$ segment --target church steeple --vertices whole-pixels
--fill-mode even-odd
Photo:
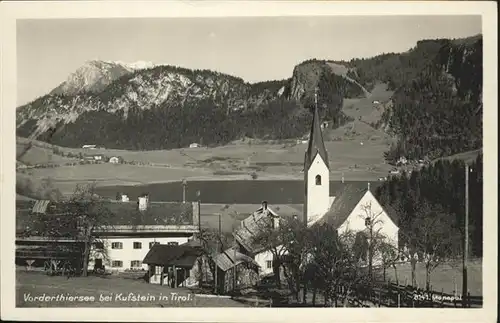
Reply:
[[[329,193],[330,186],[329,175],[329,163],[328,156],[323,139],[321,125],[317,104],[317,90],[315,96],[315,103],[308,147],[305,153],[304,172],[305,193],[304,208],[304,223],[312,224],[329,210],[331,203]]]
[[[315,95],[315,102],[312,123],[309,138],[308,147],[305,155],[304,170],[305,172],[310,166],[317,154],[319,154],[329,169],[328,155],[324,143],[321,126],[321,122],[318,111],[317,97],[318,95],[316,88]]]

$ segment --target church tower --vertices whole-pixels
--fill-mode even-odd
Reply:
[[[329,165],[328,156],[323,139],[321,125],[321,121],[319,117],[317,99],[317,92],[315,92],[315,104],[307,151],[305,152],[304,169],[305,198],[304,201],[304,222],[309,223],[313,222],[323,215],[329,210],[330,206],[329,187],[330,189],[329,172]]]

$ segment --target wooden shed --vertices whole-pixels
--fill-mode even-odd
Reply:
[[[168,285],[175,288],[181,285],[185,285],[185,281],[189,278],[191,269],[192,269],[196,261],[202,254],[201,248],[196,247],[189,245],[172,245],[156,244],[148,252],[143,261],[144,264],[148,264],[148,282],[153,284]]]

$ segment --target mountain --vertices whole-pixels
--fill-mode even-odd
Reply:
[[[132,63],[92,60],[87,62],[70,75],[64,82],[50,92],[49,94],[56,95],[74,95],[85,91],[98,93],[115,80],[125,75],[140,69],[150,68],[154,67],[154,64],[141,61]]]
[[[299,102],[314,97],[309,89],[300,91],[304,83],[294,82],[295,78],[250,84],[240,78],[208,70],[192,70],[171,66],[159,66],[131,71],[118,64],[103,62],[90,62],[69,78],[78,82],[67,81],[63,84],[78,84],[73,86],[60,87],[53,92],[17,109],[17,135],[52,142],[64,146],[77,147],[90,142],[112,148],[141,149],[175,148],[201,141],[205,144],[220,144],[245,136],[275,139],[299,137],[306,133],[309,115]],[[321,80],[304,77],[300,79],[313,87]],[[334,104],[335,114],[341,115],[341,101]],[[301,75],[305,74],[303,65],[295,68],[294,73]],[[338,84],[348,81],[340,77]],[[343,89],[335,89],[341,96]]]
[[[369,59],[355,59],[348,61],[309,60],[295,66],[289,79],[250,84],[237,77],[209,70],[192,70],[175,66],[92,61],[86,64],[50,93],[17,109],[17,135],[50,142],[61,146],[76,147],[91,143],[111,148],[132,149],[159,149],[185,147],[194,141],[207,145],[218,145],[243,137],[270,139],[298,138],[306,134],[311,116],[309,112],[314,103],[314,92],[318,89],[317,96],[322,118],[334,129],[356,119],[372,127],[383,130],[397,138],[398,142],[387,155],[388,160],[399,154],[438,156],[478,148],[481,125],[477,121],[481,115],[482,36],[459,40],[423,40],[407,52],[383,54]],[[450,144],[453,148],[439,151],[424,138],[427,133],[443,137],[452,132],[463,133],[462,139]],[[393,96],[376,106],[371,101],[372,94],[383,82]],[[464,113],[468,116],[476,115],[468,124],[459,116]],[[355,113],[346,113],[346,101],[352,111],[359,110]],[[369,122],[363,121],[361,114],[367,114]],[[364,104],[361,110],[355,105],[358,101]],[[440,126],[449,123],[449,127]]]

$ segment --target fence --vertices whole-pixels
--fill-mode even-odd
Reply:
[[[386,283],[377,285],[373,288],[367,298],[380,307],[427,307],[450,308],[455,308],[462,307],[464,296],[465,298],[466,307],[471,308],[478,308],[482,307],[483,301],[483,296],[471,296],[469,292],[466,296],[455,293],[451,294],[429,290],[429,291],[415,288],[411,286],[398,285],[393,283]]]

